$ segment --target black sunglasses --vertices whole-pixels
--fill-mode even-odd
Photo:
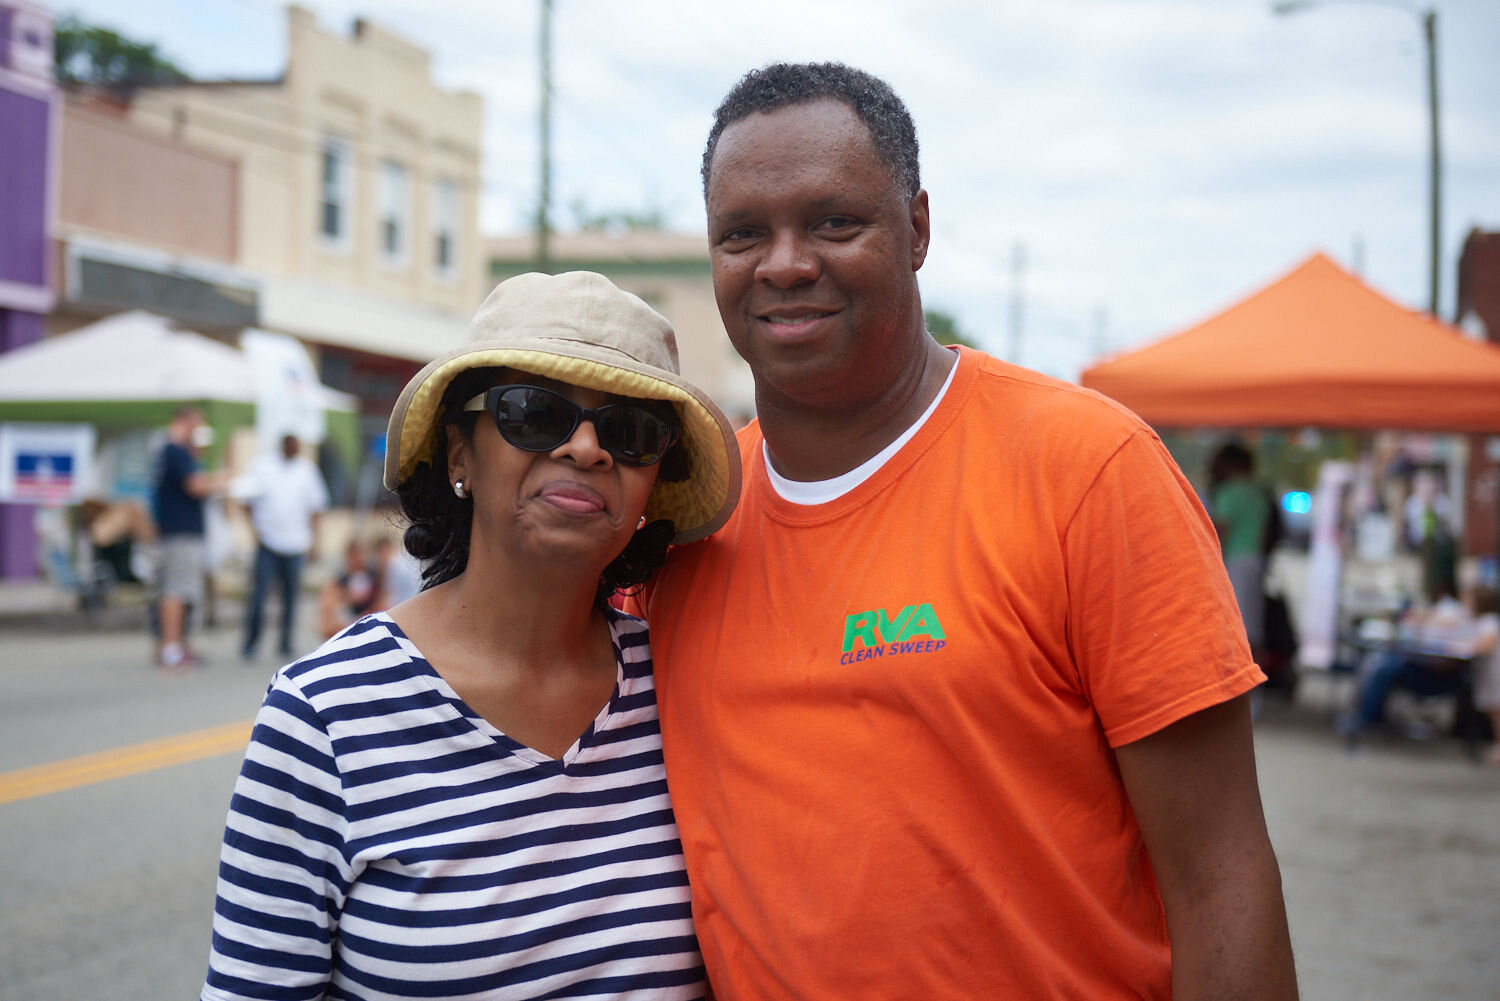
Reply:
[[[525,451],[548,452],[568,442],[582,421],[592,422],[599,445],[618,461],[629,466],[649,466],[658,462],[679,436],[677,422],[641,403],[610,403],[593,410],[582,408],[561,393],[537,386],[511,384],[492,387],[469,400],[463,411],[488,411],[494,418],[498,432],[510,444]]]

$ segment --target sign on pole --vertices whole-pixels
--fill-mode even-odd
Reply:
[[[92,486],[94,477],[95,428],[90,424],[32,424],[0,424],[0,502],[58,505],[81,500]]]
[[[1310,541],[1305,601],[1300,623],[1299,662],[1308,668],[1331,669],[1337,657],[1339,612],[1342,575],[1342,549],[1340,540],[1345,492],[1354,480],[1354,464],[1341,460],[1326,460],[1320,466],[1317,486],[1312,499],[1312,528]]]
[[[277,454],[281,437],[292,433],[304,443],[317,444],[326,436],[323,391],[318,374],[304,345],[290,336],[259,330],[246,330],[241,337],[241,346],[251,366],[256,388],[256,426],[258,443],[263,454]]]

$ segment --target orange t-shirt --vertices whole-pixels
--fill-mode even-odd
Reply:
[[[1247,690],[1264,679],[1250,658],[1213,529],[1191,489],[1152,432],[1122,408],[1091,393],[965,349],[947,395],[916,435],[868,481],[830,503],[803,507],[781,499],[766,479],[757,425],[740,434],[746,484],[736,516],[713,538],[675,551],[647,594],[668,775],[693,888],[696,926],[715,991],[725,1001],[925,998],[1128,999],[1169,997],[1170,956],[1160,896],[1110,750]]]

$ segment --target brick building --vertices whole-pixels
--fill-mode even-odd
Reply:
[[[1500,233],[1473,228],[1464,242],[1458,265],[1457,299],[1454,320],[1457,325],[1496,344],[1500,344]],[[1500,436],[1470,435],[1468,439],[1468,480],[1466,494],[1464,549],[1467,554],[1495,556],[1500,550]]]

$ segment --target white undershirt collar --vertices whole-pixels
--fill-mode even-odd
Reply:
[[[814,481],[796,481],[788,479],[777,472],[771,464],[768,447],[763,439],[762,458],[769,481],[776,493],[786,501],[801,505],[816,505],[830,502],[848,493],[872,476],[904,446],[930,418],[944,397],[960,365],[955,360],[939,391],[926,409],[904,432],[874,456],[852,470],[829,479]]]

